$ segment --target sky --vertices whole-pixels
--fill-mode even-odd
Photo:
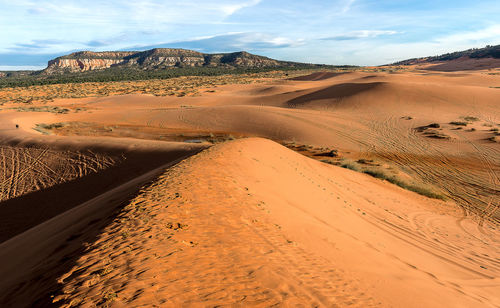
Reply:
[[[137,0],[133,1],[115,0],[100,1],[92,0],[0,0],[0,70],[14,69],[40,69],[46,67],[47,61],[58,56],[81,50],[101,51],[122,50],[144,50],[157,47],[167,47],[191,49],[207,53],[245,51],[281,60],[340,65],[380,65],[410,58],[435,55],[477,47],[500,44],[500,0],[422,0],[418,1],[388,0],[246,0],[239,1],[223,0],[194,1],[190,0]]]

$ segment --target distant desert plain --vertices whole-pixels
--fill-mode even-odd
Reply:
[[[388,66],[328,69],[316,68],[209,76],[184,76],[166,79],[51,84],[0,88],[0,307],[144,307],[219,306],[352,307],[500,307],[500,59],[460,59],[436,63],[419,62]]]

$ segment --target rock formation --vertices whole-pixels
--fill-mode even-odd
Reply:
[[[48,67],[42,72],[46,74],[54,74],[68,72],[80,72],[106,69],[112,67],[133,67],[145,70],[159,69],[173,67],[241,67],[256,68],[280,66],[294,66],[295,63],[274,60],[266,57],[254,55],[246,52],[240,52],[221,54],[206,54],[191,50],[163,48],[137,52],[94,52],[86,51],[73,53],[65,56],[59,57],[48,62]]]

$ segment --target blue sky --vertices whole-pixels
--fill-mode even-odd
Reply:
[[[49,59],[78,50],[104,51],[109,50],[142,50],[154,47],[170,47],[192,49],[204,52],[229,52],[242,50],[279,59],[314,63],[337,64],[378,65],[409,58],[432,55],[476,47],[500,44],[500,4],[498,0],[486,1],[438,0],[402,1],[392,0],[307,0],[249,0],[235,1],[225,0],[183,1],[137,0],[133,1],[113,0],[104,1],[50,0],[0,0],[0,69],[42,68]]]

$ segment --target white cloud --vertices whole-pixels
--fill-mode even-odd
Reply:
[[[356,31],[352,31],[345,33],[328,37],[320,39],[323,40],[331,40],[336,41],[351,40],[367,38],[373,38],[384,35],[391,35],[398,34],[399,32],[391,30],[358,30]]]
[[[254,6],[260,3],[263,0],[253,0],[251,1],[250,1],[238,4],[234,4],[222,5],[220,8],[223,13],[227,16],[233,15],[233,14],[242,9],[245,8]]]
[[[458,46],[463,45],[489,42],[491,43],[500,42],[500,24],[496,24],[485,28],[473,31],[469,31],[456,33],[449,35],[440,37],[435,40],[437,43],[449,46]]]
[[[135,49],[149,49],[154,47],[171,48],[181,48],[198,50],[199,51],[211,53],[224,52],[245,51],[254,52],[266,50],[287,48],[300,46],[305,43],[303,39],[292,39],[287,37],[257,32],[233,32],[211,36],[200,37],[187,40],[182,40],[148,46],[136,46]],[[131,49],[135,48],[127,48]]]
[[[0,71],[15,71],[34,70],[41,70],[46,68],[46,66],[6,66],[0,65]]]
[[[351,7],[354,3],[357,0],[346,0],[346,2],[341,12],[343,13],[341,14],[344,14],[348,12],[351,8]]]

